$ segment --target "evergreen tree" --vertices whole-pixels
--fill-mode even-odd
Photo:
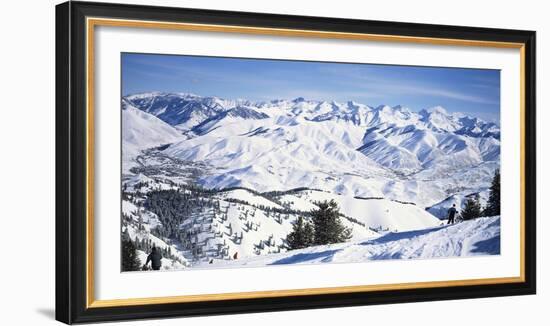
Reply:
[[[304,226],[304,235],[305,243],[308,245],[306,246],[310,246],[314,244],[314,229],[311,223],[307,222],[306,222]]]
[[[466,202],[464,207],[461,212],[461,215],[464,220],[469,220],[477,218],[481,216],[481,206],[479,202],[479,198],[480,197],[476,196],[472,198],[468,198]]]
[[[351,229],[345,227],[340,220],[339,215],[339,209],[337,204],[333,199],[329,202],[325,201],[315,203],[319,208],[311,211],[314,230],[314,244],[320,245],[344,242],[351,238]]]
[[[289,250],[305,248],[312,245],[313,241],[313,229],[310,223],[304,221],[303,217],[299,216],[295,223],[294,223],[292,232],[288,234],[286,239],[287,247]]]
[[[126,231],[123,235],[122,239],[121,254],[122,271],[138,271],[142,265],[140,260],[137,256],[136,248],[134,244],[130,238],[126,229]]]
[[[489,216],[493,216],[500,215],[500,173],[499,169],[496,169],[494,175],[490,189],[490,193],[488,201],[484,211],[482,215]]]

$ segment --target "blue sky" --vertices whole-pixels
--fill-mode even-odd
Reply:
[[[231,99],[241,98],[255,100],[290,99],[298,97],[316,100],[355,101],[373,106],[384,104],[392,106],[401,104],[417,111],[439,105],[451,112],[457,111],[472,114],[491,121],[498,121],[500,114],[500,70],[492,70],[387,65],[353,64],[275,60],[267,60],[190,56],[122,53],[122,95],[153,91],[191,93],[204,96],[214,96]]]

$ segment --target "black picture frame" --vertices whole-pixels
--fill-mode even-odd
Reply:
[[[83,2],[72,1],[56,5],[56,319],[67,324],[89,322],[166,317],[208,315],[380,304],[501,296],[536,294],[536,144],[535,42],[536,32],[530,31],[374,21],[207,10]],[[87,288],[87,230],[86,219],[88,200],[86,192],[88,154],[86,148],[86,17],[107,17],[119,19],[146,20],[206,24],[249,26],[253,27],[401,36],[410,37],[520,43],[524,45],[524,93],[525,120],[524,131],[525,168],[524,281],[502,284],[488,284],[344,293],[339,293],[209,301],[98,307],[89,307]]]

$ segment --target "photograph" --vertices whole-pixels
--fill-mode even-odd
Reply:
[[[121,152],[121,272],[260,267],[282,265],[375,262],[389,260],[458,258],[501,254],[500,179],[501,154],[500,147],[500,70],[453,67],[390,65],[377,63],[333,62],[140,53],[122,52],[121,57],[121,107],[121,129]]]
[[[438,8],[402,10],[403,14],[382,15],[353,4],[335,6],[351,15],[338,15],[337,10],[317,11],[306,5],[301,12],[284,5],[279,12],[249,7],[212,7],[66,1],[55,6],[55,75],[55,135],[55,184],[55,320],[68,324],[152,319],[178,323],[174,317],[227,318],[237,315],[238,322],[253,316],[296,310],[338,320],[363,318],[366,305],[377,323],[388,317],[384,309],[407,323],[448,320],[449,311],[470,311],[463,316],[490,323],[496,315],[509,322],[503,311],[514,311],[521,296],[539,308],[537,277],[537,168],[537,124],[544,120],[537,110],[537,27],[527,9],[501,10],[503,15],[487,15],[495,7],[479,8],[482,20],[471,16],[471,6],[446,7],[436,15],[421,16]],[[354,307],[358,315],[333,315],[343,307]],[[16,162],[34,162],[41,156],[31,151],[35,157]],[[40,121],[26,111],[25,121]],[[11,191],[28,202],[26,192]]]

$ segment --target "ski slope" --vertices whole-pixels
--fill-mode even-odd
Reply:
[[[226,268],[241,267],[258,267],[271,265],[294,264],[347,263],[357,263],[369,261],[392,259],[419,259],[484,255],[500,255],[500,216],[495,216],[462,222],[454,225],[437,227],[421,230],[393,233],[389,233],[375,239],[361,240],[338,244],[318,246],[276,254],[233,260],[215,260],[210,264],[199,264],[192,267]]]

